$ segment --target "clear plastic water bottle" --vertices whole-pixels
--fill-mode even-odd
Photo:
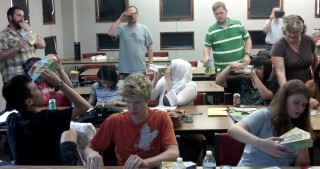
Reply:
[[[212,154],[212,151],[206,151],[206,155],[203,160],[203,169],[215,169],[216,167],[216,162]]]
[[[180,157],[178,157],[176,162],[173,168],[174,169],[186,169],[185,164],[184,166],[183,159]]]

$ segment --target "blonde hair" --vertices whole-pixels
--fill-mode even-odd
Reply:
[[[123,83],[120,87],[118,91],[119,95],[121,95],[123,98],[128,97],[126,98],[139,95],[137,96],[143,96],[146,101],[150,100],[152,88],[151,80],[150,82],[149,78],[142,74],[131,74],[125,79]]]

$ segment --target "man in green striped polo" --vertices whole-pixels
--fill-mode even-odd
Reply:
[[[214,63],[215,68],[219,69],[223,69],[232,62],[242,62],[248,64],[250,63],[250,54],[252,43],[250,36],[248,32],[240,21],[227,18],[227,10],[225,4],[222,2],[217,2],[213,5],[212,9],[217,22],[212,25],[208,30],[206,34],[205,40],[204,51],[203,50],[204,56],[204,63],[207,63],[210,58],[210,49],[212,48]]]

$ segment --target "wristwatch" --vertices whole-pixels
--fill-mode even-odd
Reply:
[[[61,81],[55,86],[55,90],[56,92],[59,91],[62,86],[64,86],[64,82],[62,81]]]
[[[245,55],[251,56],[250,55],[251,53],[246,52]]]

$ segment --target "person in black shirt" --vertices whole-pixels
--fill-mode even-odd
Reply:
[[[250,63],[254,68],[251,73],[251,76],[243,76],[241,75],[229,76],[230,70],[235,70],[235,72],[240,69],[244,69],[246,65],[243,63],[230,63],[217,77],[215,81],[217,85],[224,87],[226,93],[239,93],[241,97],[241,105],[266,105],[270,102],[278,88],[276,83],[268,80],[272,70],[272,66],[271,62],[269,58],[259,56],[252,59]]]
[[[67,85],[53,72],[48,69],[46,69],[41,72],[41,76],[49,83],[59,89],[74,103],[74,107],[61,110],[41,110],[40,105],[42,105],[44,98],[43,94],[39,88],[28,75],[18,75],[9,80],[7,84],[4,85],[2,92],[5,99],[19,113],[13,113],[8,116],[6,121],[8,142],[16,165],[71,165],[76,163],[76,145],[73,140],[77,137],[77,132],[74,130],[70,130],[70,121],[76,117],[86,112],[90,107],[89,103]]]

